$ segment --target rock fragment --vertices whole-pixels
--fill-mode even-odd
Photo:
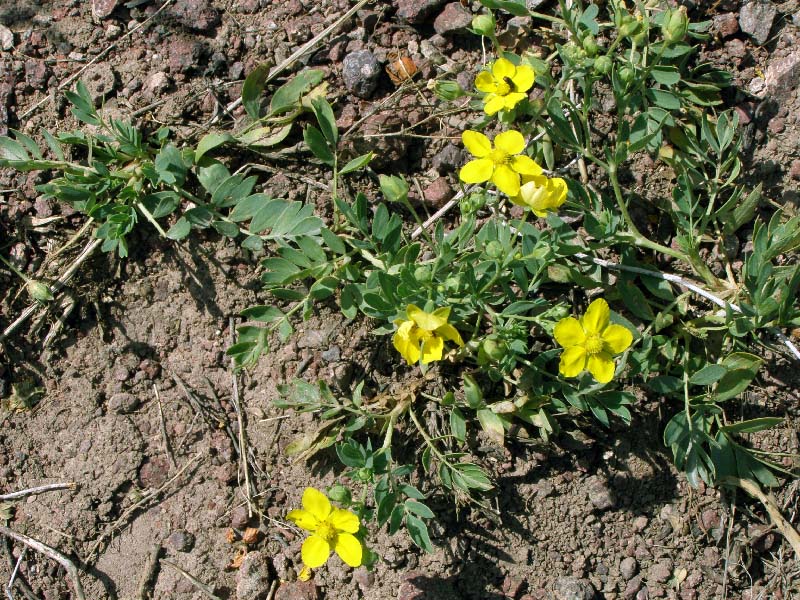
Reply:
[[[446,5],[443,10],[437,17],[434,22],[434,30],[441,35],[452,34],[466,30],[470,25],[473,17],[472,13],[458,2],[451,2]]]
[[[413,24],[418,24],[423,22],[440,7],[445,4],[446,0],[398,0],[397,5],[398,5],[397,16]]]
[[[739,18],[739,26],[743,32],[747,34],[759,45],[765,44],[769,38],[769,34],[775,17],[777,13],[777,9],[773,6],[771,2],[765,2],[762,0],[754,0],[742,6]]]
[[[92,0],[92,15],[97,20],[108,18],[113,12],[117,8],[118,0]]]
[[[553,590],[555,600],[594,600],[596,592],[591,582],[585,579],[574,577],[564,576],[557,579],[554,585]]]
[[[348,54],[344,59],[342,74],[345,86],[350,92],[357,96],[365,99],[370,97],[374,92],[377,87],[379,78],[381,71],[380,64],[375,56],[369,50],[359,50]]]
[[[236,600],[260,600],[266,596],[269,592],[270,583],[269,576],[269,567],[266,558],[263,553],[256,551],[247,553],[237,573]]]

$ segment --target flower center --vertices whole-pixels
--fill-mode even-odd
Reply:
[[[602,338],[599,334],[593,334],[586,337],[584,344],[584,348],[589,356],[599,354],[603,349],[604,344]]]
[[[317,527],[315,534],[323,539],[330,544],[333,542],[337,535],[337,530],[332,524],[327,521],[322,521]]]
[[[504,151],[496,148],[489,153],[488,158],[496,165],[502,165],[507,163],[510,159],[510,155]]]

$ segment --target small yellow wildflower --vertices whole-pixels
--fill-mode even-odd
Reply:
[[[597,299],[591,303],[583,317],[579,320],[572,317],[563,318],[555,325],[554,334],[556,341],[565,348],[560,358],[559,372],[566,377],[574,377],[587,369],[599,383],[607,383],[613,378],[615,367],[612,355],[620,353],[629,347],[633,340],[632,333],[625,327],[615,324],[610,324],[610,309],[605,299]]]
[[[524,65],[516,66],[505,58],[499,58],[492,65],[490,71],[483,71],[476,76],[475,85],[479,91],[486,93],[483,99],[484,103],[484,111],[489,115],[493,115],[502,110],[508,110],[512,109],[527,96],[527,91],[533,86],[535,79],[535,72],[530,66]]]
[[[541,167],[529,157],[521,154],[525,147],[524,137],[517,131],[512,130],[500,133],[494,139],[494,144],[484,135],[476,131],[468,130],[462,133],[462,141],[469,152],[476,157],[461,168],[459,176],[464,183],[480,183],[491,181],[502,192],[512,197],[519,194],[521,175],[535,176],[543,174]]]
[[[307,579],[310,575],[310,569],[322,566],[328,559],[333,549],[345,563],[352,567],[361,566],[363,551],[360,542],[353,534],[359,530],[359,520],[355,514],[347,510],[333,507],[327,497],[319,490],[309,487],[304,490],[302,501],[303,509],[296,509],[289,512],[286,518],[312,534],[304,541],[301,550],[301,557],[305,566],[299,576]]]
[[[449,307],[438,308],[432,313],[428,313],[411,303],[406,310],[408,320],[400,319],[394,322],[399,326],[393,337],[393,345],[409,364],[415,364],[421,359],[422,365],[441,359],[443,354],[444,340],[449,340],[460,346],[465,345],[457,330],[447,322],[451,311]]]
[[[548,211],[556,211],[565,202],[567,195],[567,184],[562,178],[549,178],[543,175],[534,176],[523,176],[519,194],[510,198],[513,203],[530,209],[539,217],[546,217]]]

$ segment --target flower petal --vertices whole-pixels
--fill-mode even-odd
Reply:
[[[446,323],[446,319],[435,313],[427,313],[415,305],[411,304],[407,308],[407,313],[410,319],[412,319],[420,329],[431,332]]]
[[[520,132],[513,130],[509,130],[498,134],[494,139],[494,146],[510,155],[518,154],[524,150],[525,146],[525,142],[524,138]]]
[[[520,185],[520,179],[519,174],[514,171],[509,167],[505,165],[500,165],[494,169],[491,180],[501,192],[513,197],[519,193]]]
[[[615,370],[615,366],[614,362],[609,354],[604,351],[589,357],[587,363],[587,368],[594,378],[600,383],[607,383],[611,381],[614,375]]]
[[[497,88],[496,80],[490,72],[486,71],[483,71],[477,75],[475,81],[475,86],[479,91],[487,93],[494,93]]]
[[[610,315],[610,310],[606,301],[602,298],[598,298],[591,303],[581,320],[581,324],[584,330],[587,335],[599,334],[608,326]]]
[[[358,532],[360,526],[358,518],[355,514],[348,510],[337,508],[335,508],[328,521],[339,531],[342,531],[348,533],[354,533]]]
[[[562,318],[555,326],[554,331],[554,336],[557,342],[562,346],[566,348],[583,345],[585,338],[585,334],[578,320],[573,317]]]
[[[443,353],[444,342],[442,338],[436,335],[432,335],[422,343],[422,357],[421,361],[423,365],[434,361],[441,360]]]
[[[504,103],[504,107],[506,110],[510,110],[514,108],[520,101],[521,101],[528,96],[524,93],[512,92],[503,97]]]
[[[327,497],[321,492],[313,488],[309,487],[304,490],[302,500],[302,504],[305,510],[315,517],[319,521],[326,520],[332,511],[332,507]]]
[[[460,346],[464,345],[463,341],[458,331],[452,325],[445,323],[445,324],[436,329],[434,333],[445,339],[453,342]]]
[[[611,324],[603,330],[601,336],[606,348],[612,354],[617,354],[622,352],[630,346],[633,340],[633,336],[630,330],[626,327],[616,324]]]
[[[575,377],[585,369],[587,355],[583,346],[572,346],[564,350],[561,355],[559,367],[559,371],[563,377]]]
[[[395,333],[392,340],[395,348],[407,362],[409,364],[415,364],[419,359],[419,352],[418,341],[414,333],[415,323],[410,320],[401,322],[399,328]]]
[[[486,157],[492,150],[492,145],[490,140],[483,134],[479,132],[470,130],[467,130],[462,133],[462,141],[466,149],[474,156],[478,158]]]
[[[357,567],[361,565],[362,561],[363,550],[360,541],[352,535],[347,533],[340,533],[337,537],[335,545],[335,551],[345,563],[352,567]]]
[[[330,555],[331,549],[329,543],[322,538],[316,535],[310,535],[303,543],[301,549],[301,557],[304,564],[308,567],[313,569],[321,566],[326,562]]]
[[[496,81],[497,80],[501,80],[506,77],[513,79],[513,77],[517,69],[515,65],[505,58],[499,58],[492,64],[492,73]]]
[[[484,112],[488,115],[493,115],[502,110],[506,107],[506,102],[503,96],[499,96],[495,94],[489,94],[484,99],[485,103],[484,108]]]
[[[516,156],[513,156],[511,160],[511,168],[518,173],[530,176],[540,176],[543,171],[541,167],[534,160],[527,156],[523,155]]]
[[[319,521],[313,514],[306,510],[300,509],[296,509],[291,511],[286,515],[286,519],[292,522],[296,525],[308,531],[315,531],[319,523]]]
[[[531,88],[535,81],[535,74],[534,69],[527,65],[521,65],[516,67],[515,74],[511,77],[517,92],[525,92]]]
[[[465,183],[482,183],[490,180],[494,170],[494,164],[492,160],[488,158],[480,158],[469,162],[460,169],[459,178]]]

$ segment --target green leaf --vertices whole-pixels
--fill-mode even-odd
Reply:
[[[406,528],[412,541],[420,548],[429,553],[434,553],[434,548],[430,539],[427,526],[424,521],[412,514],[406,513],[405,524],[406,522]]]
[[[435,515],[428,506],[422,503],[412,499],[409,499],[405,501],[404,505],[407,511],[412,513],[422,518],[426,519],[430,519],[435,517]]]
[[[172,213],[180,204],[181,198],[176,192],[168,191],[163,191],[148,195],[142,199],[142,203],[155,219],[162,218]]]
[[[180,240],[186,237],[190,232],[191,228],[191,224],[185,217],[181,217],[166,233],[166,237],[173,240]]]
[[[492,441],[502,446],[504,443],[505,428],[501,417],[490,409],[481,409],[476,412],[479,421],[484,431]]]
[[[652,321],[655,317],[646,298],[636,285],[629,282],[622,281],[618,283],[619,290],[625,305],[636,317],[648,321]]]
[[[480,467],[471,463],[456,463],[453,467],[454,473],[459,475],[463,483],[470,489],[476,489],[482,491],[487,491],[493,488],[489,479]]]
[[[338,129],[336,125],[335,117],[331,106],[324,97],[317,97],[312,100],[311,105],[325,139],[327,140],[331,147],[335,147],[338,141]]]
[[[453,407],[450,413],[450,426],[452,434],[459,442],[464,443],[466,438],[466,421],[464,416],[458,407]]]
[[[287,138],[292,128],[292,122],[281,126],[267,126],[254,128],[240,135],[237,139],[240,144],[251,147],[271,147],[279,144]]]
[[[741,352],[729,354],[721,363],[728,371],[719,381],[716,388],[716,401],[723,401],[737,396],[747,388],[755,377],[762,364],[762,360],[758,357],[752,354]]]
[[[324,226],[320,231],[321,236],[326,246],[334,253],[342,255],[346,253],[346,247],[341,238],[336,234],[332,232]]]
[[[311,88],[321,82],[324,77],[324,72],[320,70],[308,69],[300,73],[288,82],[276,90],[271,99],[269,110],[270,116],[290,111],[298,107],[302,96]]]
[[[203,187],[209,194],[213,194],[220,185],[232,176],[226,166],[219,161],[207,157],[202,161],[202,165],[196,169],[196,174],[198,179]]]
[[[267,305],[259,305],[248,308],[241,312],[241,316],[246,319],[265,323],[269,323],[283,317],[284,313],[276,307]]]
[[[340,282],[336,277],[328,276],[316,281],[311,287],[309,291],[309,295],[316,300],[323,300],[333,295]]]
[[[482,392],[474,378],[469,374],[464,374],[463,381],[466,403],[471,409],[476,410],[484,407],[485,405]]]
[[[238,237],[240,232],[239,227],[235,224],[228,221],[218,220],[213,220],[211,225],[219,234],[232,239]]]
[[[224,144],[236,141],[236,138],[226,133],[209,133],[200,140],[195,151],[194,158],[195,163],[199,163],[200,159],[208,152]]]
[[[255,120],[259,119],[261,108],[261,96],[269,76],[270,66],[265,63],[260,65],[247,76],[242,88],[242,103],[248,115]]]
[[[370,152],[369,153],[359,156],[351,160],[341,169],[340,168],[339,174],[342,175],[355,171],[362,168],[368,164],[374,157],[374,153]]]
[[[409,185],[402,176],[386,175],[381,174],[379,177],[379,182],[381,190],[387,202],[406,202],[409,190]]]
[[[185,180],[187,168],[180,151],[171,143],[163,147],[156,157],[154,164],[160,180],[169,185],[182,186]]]
[[[516,16],[529,16],[529,12],[527,8],[525,0],[481,0],[481,4],[491,9],[500,9],[510,13]]]
[[[783,423],[784,419],[776,417],[762,417],[749,420],[743,421],[720,427],[720,431],[728,433],[754,433],[775,427]]]
[[[30,160],[30,157],[22,144],[5,136],[0,136],[0,158],[13,161],[26,161]]]
[[[650,74],[655,81],[666,86],[672,86],[677,84],[681,79],[679,71],[676,67],[668,65],[655,65]]]
[[[713,364],[705,367],[695,373],[690,377],[689,382],[691,385],[706,386],[712,385],[718,381],[728,372],[727,368],[721,365]]]
[[[674,94],[670,92],[653,88],[651,88],[646,91],[646,95],[651,102],[666,110],[676,110],[680,109],[681,105],[680,99]]]
[[[303,135],[305,143],[316,157],[324,163],[330,166],[335,165],[335,158],[325,138],[320,130],[310,124],[305,129]]]

